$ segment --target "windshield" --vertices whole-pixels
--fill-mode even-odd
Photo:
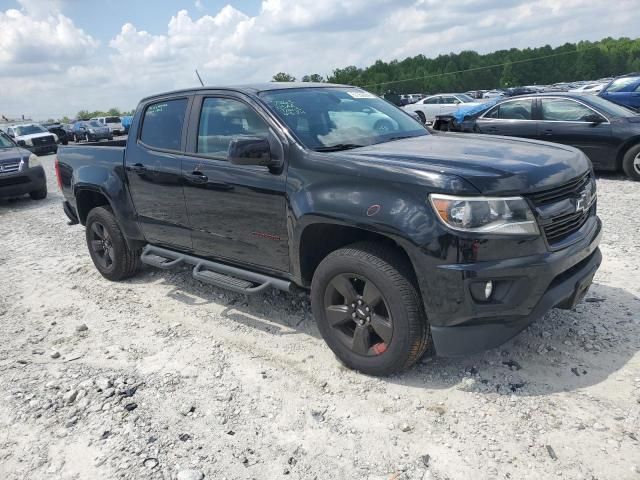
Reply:
[[[107,117],[105,121],[107,122],[105,123],[120,123],[121,121],[122,120],[118,117]]]
[[[474,100],[471,96],[464,94],[459,94],[455,96],[464,103],[466,103],[475,102],[475,98]]]
[[[11,141],[11,140],[4,135],[4,134],[0,132],[0,148],[12,148],[16,146]]]
[[[624,77],[613,81],[606,90],[609,92],[617,92],[634,83],[638,81],[638,77]]]
[[[20,126],[14,127],[15,132],[16,136],[21,136],[35,134],[45,132],[49,132],[45,128],[39,125],[26,125],[24,126]]]
[[[598,109],[607,114],[620,117],[629,117],[638,115],[638,113],[632,110],[618,104],[612,102],[601,97],[593,95],[595,96],[588,96],[588,102]]]
[[[367,91],[354,88],[324,87],[313,88],[287,89],[263,92],[261,96],[267,104],[293,132],[300,142],[308,148],[316,150],[338,150],[386,142],[400,138],[424,135],[428,134],[427,130],[418,122],[401,110]]]

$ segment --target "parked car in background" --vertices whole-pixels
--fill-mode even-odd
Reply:
[[[0,133],[0,198],[13,198],[28,194],[35,200],[40,200],[46,198],[47,194],[46,176],[37,156],[29,151],[20,147],[9,137],[3,133]]]
[[[573,146],[583,151],[590,159],[595,169],[604,170],[617,170],[621,168],[632,179],[640,181],[640,115],[624,107],[590,94],[552,93],[502,100],[466,125],[464,129],[484,134],[514,136],[548,141]]]
[[[597,94],[603,89],[606,84],[602,83],[587,83],[583,85],[573,89],[569,90],[570,93],[584,93]]]
[[[57,144],[67,145],[69,140],[67,133],[63,126],[59,123],[55,123],[51,124],[42,124],[49,132],[54,133],[57,137]]]
[[[113,136],[109,128],[96,121],[91,120],[89,121],[79,121],[74,124],[74,141],[79,142],[83,140],[87,142],[103,140],[103,139],[112,140]]]
[[[49,132],[46,128],[41,125],[32,123],[32,124],[11,125],[7,129],[7,135],[13,139],[18,145],[34,153],[38,154],[55,153],[57,149],[58,138],[56,134]]]
[[[640,74],[636,73],[617,78],[604,87],[599,94],[601,97],[621,105],[632,108],[636,110],[640,110]]]
[[[489,90],[483,94],[483,98],[487,99],[490,98],[503,97],[505,96],[505,92],[501,90]]]
[[[73,133],[73,123],[70,123],[66,124],[61,124],[62,128],[65,130],[67,137],[68,141],[72,141],[74,138]]]
[[[125,133],[124,128],[121,122],[121,118],[118,116],[111,116],[107,117],[95,117],[90,119],[90,120],[98,122],[103,126],[108,127],[112,135],[120,135]]]
[[[119,146],[62,146],[55,165],[64,198],[63,209],[73,224],[84,224],[88,252],[97,270],[110,281],[122,280],[136,274],[142,262],[164,269],[190,264],[195,279],[243,294],[259,293],[273,287],[288,291],[297,286],[310,289],[315,322],[327,344],[345,365],[369,375],[387,375],[411,367],[431,345],[440,356],[467,354],[502,344],[554,307],[571,309],[585,296],[602,257],[598,247],[603,227],[596,213],[596,185],[587,156],[573,148],[529,141],[476,135],[435,135],[397,108],[363,89],[338,85],[273,82],[245,87],[201,88],[165,93],[141,100],[128,139]],[[393,131],[381,131],[352,112],[384,114]]]
[[[436,115],[451,113],[461,104],[473,104],[481,102],[465,94],[459,93],[452,93],[448,94],[441,94],[429,96],[412,104],[401,107],[408,112],[412,112],[418,115],[420,119],[423,123],[434,122]]]

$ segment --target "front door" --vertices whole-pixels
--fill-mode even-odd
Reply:
[[[285,172],[272,172],[265,167],[229,164],[228,159],[228,146],[236,135],[268,138],[274,155],[283,155],[282,146],[267,122],[246,99],[227,94],[198,97],[191,118],[189,156],[182,163],[186,202],[191,227],[194,250],[200,255],[255,265],[270,270],[289,271],[288,238],[286,220],[285,179]]]
[[[532,98],[521,98],[502,102],[498,104],[476,120],[476,128],[479,133],[498,135],[513,136],[528,138],[536,138],[538,134],[537,121],[533,119],[532,110]]]
[[[189,100],[187,97],[156,102],[147,106],[142,115],[141,126],[131,133],[127,146],[125,157],[125,168],[131,197],[137,213],[139,224],[147,240],[151,243],[190,250],[192,246],[190,229],[185,202],[182,181],[183,137],[183,126]]]
[[[558,97],[540,98],[540,118],[539,127],[540,139],[547,141],[573,146],[583,151],[589,158],[596,168],[610,166],[615,160],[616,146],[612,137],[611,126],[606,117],[587,106],[572,99]],[[592,121],[599,117],[599,121]]]

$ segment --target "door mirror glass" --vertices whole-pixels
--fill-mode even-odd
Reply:
[[[228,151],[228,159],[230,163],[237,165],[253,165],[269,167],[277,166],[280,163],[272,159],[270,145],[267,139],[262,137],[251,137],[243,136],[232,138],[229,144]]]

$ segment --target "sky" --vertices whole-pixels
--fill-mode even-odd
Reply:
[[[532,47],[621,36],[637,37],[640,20],[638,0],[607,2],[584,0],[248,0],[237,1],[199,0],[0,0],[0,115],[40,119],[72,117],[80,110],[133,109],[142,97],[164,91],[198,85],[196,67],[207,85],[236,84],[269,81],[276,72],[285,71],[299,78],[310,73],[330,74],[334,69],[352,65],[364,67],[379,59],[387,61],[420,54],[431,57],[444,53],[472,50],[484,53],[501,49]]]

